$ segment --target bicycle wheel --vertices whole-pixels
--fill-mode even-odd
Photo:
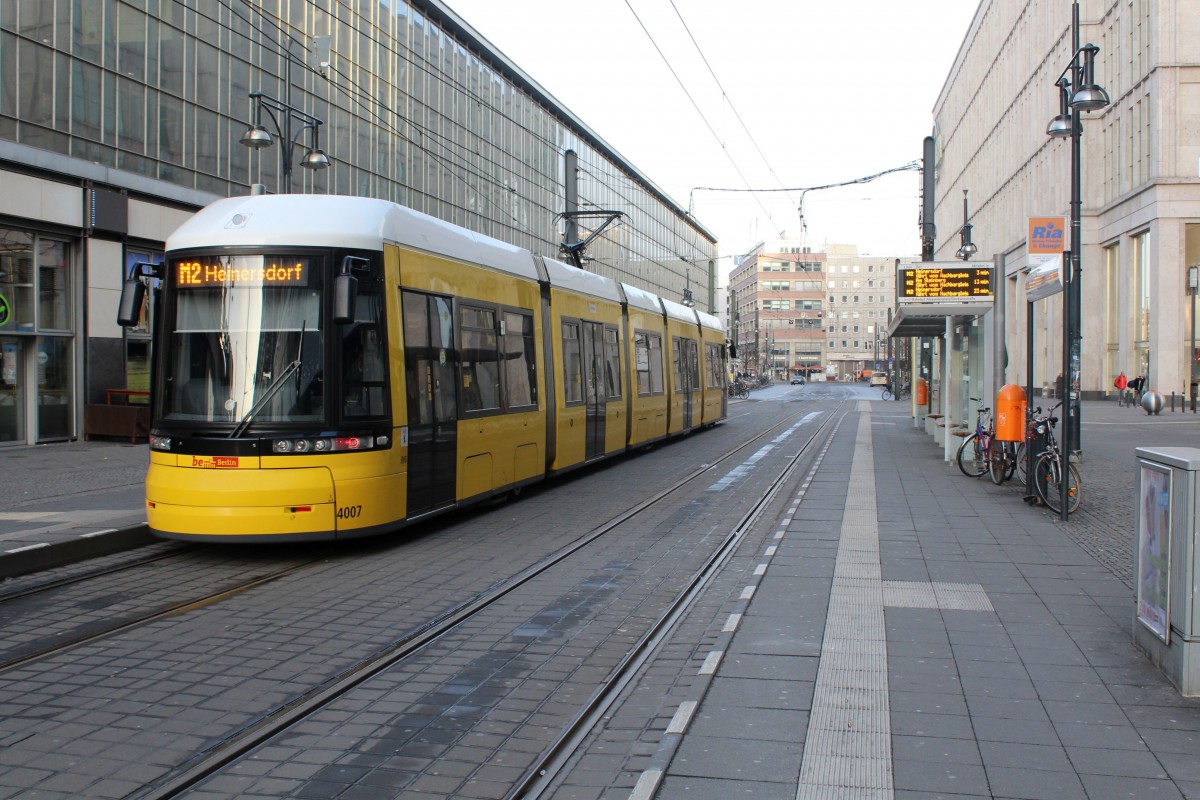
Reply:
[[[1007,442],[997,442],[993,441],[988,461],[988,471],[992,482],[996,485],[1000,485],[1012,475],[1012,455]]]
[[[1014,474],[1019,482],[1025,484],[1028,466],[1028,456],[1025,442],[1017,443],[1013,466]]]
[[[892,394],[890,390],[885,388],[882,392],[882,400],[886,401],[892,399]]]
[[[978,434],[973,433],[964,439],[958,450],[956,457],[957,465],[964,475],[977,478],[983,475],[988,469],[988,465],[984,452],[984,448],[979,439]]]
[[[1046,452],[1042,454],[1036,463],[1034,472],[1038,495],[1044,504],[1057,513],[1061,513],[1061,463],[1057,453]],[[1068,476],[1068,513],[1074,512],[1081,504],[1081,478],[1074,464],[1070,464]]]

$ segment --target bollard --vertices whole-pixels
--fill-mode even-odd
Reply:
[[[1171,412],[1174,413],[1175,411],[1175,393],[1173,390],[1171,393]]]
[[[1145,391],[1141,399],[1141,405],[1147,415],[1159,415],[1164,405],[1163,395],[1159,392],[1152,390]]]

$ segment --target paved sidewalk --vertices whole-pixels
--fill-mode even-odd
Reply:
[[[45,445],[0,450],[0,578],[60,565],[133,546],[149,539],[144,508],[144,482],[148,461],[148,446],[94,441]]]
[[[1135,447],[1200,447],[1200,415],[1165,411],[1157,418],[1101,401],[1083,404],[1083,509],[1065,524],[1045,509],[1027,506],[1017,487],[964,478],[925,432],[913,429],[904,404],[880,402],[871,393],[850,418],[786,519],[753,588],[747,585],[738,625],[714,664],[711,684],[656,778],[631,789],[611,787],[602,798],[852,798],[994,798],[1029,799],[1200,798],[1200,701],[1183,698],[1132,643]],[[30,569],[30,558],[71,560],[101,541],[120,546],[122,537],[146,537],[142,493],[147,447],[92,442],[0,451],[0,481],[6,502],[0,516],[0,577]],[[773,387],[755,396],[762,403],[811,387]]]
[[[696,653],[696,661],[720,662],[674,753],[652,765],[633,792],[612,791],[603,797],[713,800],[745,795],[772,800],[983,798],[1022,800],[1108,800],[1112,798],[1200,798],[1200,701],[1182,697],[1132,642],[1134,594],[1124,572],[1131,572],[1134,446],[1200,446],[1200,418],[1178,414],[1150,418],[1140,412],[1092,402],[1083,408],[1085,500],[1099,509],[1090,521],[1077,516],[1065,524],[1046,509],[1025,505],[1017,488],[964,477],[925,433],[913,429],[906,409],[875,400],[836,439],[811,482],[802,487],[760,569],[761,582],[747,586],[737,628],[719,654]],[[1090,553],[1096,550],[1120,569],[1109,568]]]

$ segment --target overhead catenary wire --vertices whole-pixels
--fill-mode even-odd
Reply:
[[[430,161],[441,165],[450,175],[466,184],[477,196],[482,205],[504,215],[505,223],[532,235],[537,235],[524,221],[508,214],[484,189],[503,190],[531,203],[537,214],[553,220],[555,211],[528,197],[506,181],[501,185],[493,171],[506,171],[515,181],[519,176],[497,160],[476,149],[469,148],[452,136],[402,116],[369,91],[356,85],[353,77],[331,64],[328,69],[338,80],[327,84],[349,104],[357,105],[367,117],[384,131],[424,153]],[[251,44],[256,36],[289,54],[293,46],[310,55],[309,46],[294,35],[283,19],[246,0],[240,0],[247,13],[240,12],[233,4],[239,0],[218,0],[218,4],[234,18],[246,25],[248,30],[238,30],[220,19],[184,5],[183,0],[175,0],[179,5]],[[644,191],[637,182],[620,176],[587,171],[597,183],[619,195],[632,207],[641,207],[641,202],[619,189],[612,181],[620,181],[633,191]],[[413,66],[443,85],[450,86],[450,82],[423,57],[415,58],[380,41],[379,46],[391,55]],[[643,238],[635,239],[609,242],[623,249],[635,260],[647,261],[669,272],[676,272],[668,265],[636,246]],[[454,89],[487,110],[500,114],[504,112],[488,100],[465,87],[454,85]],[[516,125],[544,144],[556,144],[550,138],[518,120]],[[545,189],[553,183],[550,175],[535,170],[532,183]],[[644,238],[645,243],[662,252],[672,251],[674,246],[656,239]],[[322,74],[301,58],[292,62],[312,75]],[[675,230],[671,238],[683,241],[689,249],[697,249]],[[400,125],[409,130],[408,135],[388,119],[392,115]],[[332,98],[324,98],[333,108],[344,107]]]
[[[714,137],[724,154],[739,177],[749,187],[749,182],[695,99],[689,91],[677,72],[648,29],[633,7],[629,0],[625,0],[626,5],[660,57],[701,119],[705,126]],[[777,234],[782,236],[782,232],[771,216],[770,212],[757,196],[756,201],[776,229]],[[755,192],[754,188],[747,188],[742,191]],[[693,210],[689,207],[689,214]]]
[[[674,0],[669,0],[671,6],[692,43],[724,99],[756,151],[772,176],[782,188],[783,183],[759,145],[752,132],[733,103],[732,99],[721,83],[712,66],[683,17]]]
[[[689,211],[693,208],[695,192],[700,191],[729,192],[798,192],[800,196],[798,209],[802,230],[807,230],[803,209],[804,196],[809,192],[826,189],[837,188],[858,184],[867,183],[889,174],[904,171],[921,171],[923,167],[921,160],[914,160],[903,165],[891,168],[866,176],[838,182],[804,187],[787,187],[775,189],[759,188],[715,187],[700,186],[692,188],[689,193]]]

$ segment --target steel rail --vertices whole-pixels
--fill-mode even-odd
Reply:
[[[540,797],[553,786],[554,780],[628,686],[671,634],[714,577],[736,551],[747,531],[751,530],[811,450],[814,442],[832,425],[839,408],[835,407],[771,483],[692,577],[684,588],[603,681],[587,703],[525,774],[522,780],[505,796],[503,800],[529,800]]]
[[[464,601],[420,626],[371,656],[364,658],[317,686],[226,737],[172,776],[130,796],[131,800],[169,800],[190,789],[275,736],[307,718],[368,680],[398,665],[424,647],[451,633],[464,623],[551,568],[709,472],[720,464],[767,437],[774,435],[800,417],[802,412],[796,412],[728,450],[713,460],[698,467],[669,486],[629,508],[490,589]]]

